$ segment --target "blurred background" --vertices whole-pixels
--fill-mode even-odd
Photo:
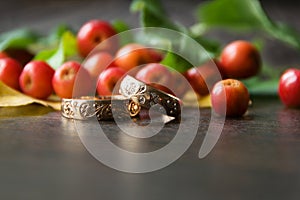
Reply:
[[[131,0],[87,0],[89,1],[76,0],[13,0],[1,1],[0,6],[0,33],[14,29],[24,27],[28,27],[33,28],[45,34],[56,27],[59,24],[69,24],[74,30],[78,30],[83,23],[91,19],[102,19],[110,21],[116,19],[121,19],[129,24],[132,28],[139,27],[139,23],[138,14],[130,13],[129,9]],[[272,19],[284,22],[292,26],[300,32],[300,15],[299,11],[300,5],[300,1],[285,0],[287,1],[271,0],[261,0],[262,5],[268,14]],[[277,41],[271,40],[267,40],[266,47],[263,52],[263,59],[267,61],[271,66],[278,67],[295,66],[300,65],[300,59],[299,52]],[[165,0],[161,0],[171,18],[184,25],[189,26],[195,23],[195,8],[204,1],[202,0],[187,0],[183,1]],[[236,35],[230,33],[217,31],[212,33],[211,37],[215,37],[216,39],[221,41],[225,44],[234,39],[242,39],[246,36]]]
[[[134,26],[138,26],[138,22],[137,15],[130,14],[129,7],[132,0],[86,0],[88,1],[76,0],[9,0],[9,1],[0,1],[0,32],[26,26],[32,27],[46,32],[46,31],[60,23],[65,23],[70,24],[76,28],[86,21],[93,18],[99,18],[108,20],[112,20],[117,18],[125,21]],[[280,0],[262,0],[261,3],[272,19],[284,21],[300,29],[299,12],[299,8],[300,2],[292,0],[278,1]],[[162,0],[162,2],[171,17],[175,20],[185,25],[192,25],[195,21],[195,17],[194,12],[197,6],[205,0],[188,0],[182,1],[166,0]]]

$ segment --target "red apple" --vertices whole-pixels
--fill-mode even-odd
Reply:
[[[89,72],[92,78],[96,80],[101,72],[107,68],[112,66],[113,64],[113,57],[110,53],[102,51],[103,52],[98,52],[86,58],[85,62],[83,63],[83,67]]]
[[[216,113],[222,116],[233,117],[239,117],[243,115],[247,111],[250,99],[248,90],[246,87],[241,81],[233,79],[225,79],[227,80],[222,80],[216,83],[213,88],[211,94],[211,99],[212,107]]]
[[[258,51],[255,47],[254,45],[247,41],[239,40],[236,41],[232,42],[225,46],[221,53],[221,64],[222,69],[221,70],[225,75],[226,77],[231,78],[239,79],[253,77],[251,76],[257,75],[261,68],[261,59],[260,55]]]
[[[115,64],[126,71],[128,71],[140,65],[148,63],[152,63],[159,62],[162,58],[161,54],[154,50],[150,48],[148,48],[140,44],[134,43],[130,43],[120,48],[117,52],[115,58]]]
[[[95,47],[108,38],[116,34],[116,32],[109,22],[101,20],[90,20],[83,25],[78,32],[77,37],[77,39],[78,49],[81,56],[86,57]],[[114,39],[113,41],[105,43],[106,44],[101,45],[101,50],[105,50],[113,48],[112,46],[116,44]]]
[[[81,64],[75,61],[67,61],[55,71],[55,73],[52,79],[52,84],[55,92],[59,97],[64,98],[69,98],[82,96],[87,95],[91,90],[92,83],[91,78],[88,72],[85,68],[81,68]]]
[[[150,83],[157,83],[169,87],[173,85],[173,83],[172,74],[168,68],[161,64],[157,63],[151,63],[144,66],[144,67],[139,70],[135,76],[138,80],[142,81],[149,84]]]
[[[0,58],[5,58],[9,57],[9,55],[3,51],[0,51]]]
[[[287,69],[281,76],[279,82],[278,93],[281,100],[283,104],[284,104],[288,107],[300,107],[300,70],[295,68],[289,68],[291,69]]]
[[[112,68],[108,68],[102,72],[99,76],[97,84],[97,91],[99,95],[104,95],[102,96],[111,95],[117,83],[123,75],[125,75],[126,72],[122,69],[117,67],[110,67]]]
[[[52,78],[54,74],[55,71],[52,69],[50,65],[43,61],[32,61],[25,65],[25,66],[20,76],[19,81],[21,89],[24,93],[31,96],[35,98],[44,99],[45,99],[51,95],[53,91],[52,83]]]
[[[174,84],[170,85],[170,89],[175,93],[178,98],[183,98],[190,88],[189,82],[188,81],[186,77],[186,73],[181,73],[176,71],[172,71],[172,79],[171,83],[173,83]]]
[[[154,49],[148,48],[149,60],[146,62],[150,62],[157,63],[161,61],[162,61],[163,57],[162,53]]]
[[[206,95],[208,94],[210,89],[212,88],[214,84],[222,78],[222,74],[219,70],[221,64],[216,60],[209,60],[202,65],[197,67],[190,68],[185,74],[186,77],[189,82],[196,93],[201,96]]]
[[[19,62],[14,59],[7,57],[5,58],[0,58],[0,80],[7,85],[14,89],[19,90],[19,77],[23,69],[23,66]]]
[[[174,92],[169,88],[163,85],[156,83],[150,83],[149,85],[155,88],[164,92],[168,94],[170,94],[174,96],[176,96]]]
[[[192,67],[194,68],[189,69],[185,74],[185,75],[187,78],[187,79],[196,93],[199,95],[207,95],[209,92],[208,88],[205,81],[203,77],[200,73],[200,69],[196,68]]]

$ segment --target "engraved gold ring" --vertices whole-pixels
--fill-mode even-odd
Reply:
[[[104,120],[113,120],[113,109],[117,109],[117,113],[121,115],[124,114],[124,115],[134,117],[138,115],[141,108],[139,104],[121,95],[114,95],[110,96],[98,96],[100,97],[85,96],[78,98],[69,98],[71,99],[64,98],[62,99],[61,110],[62,116],[72,119],[76,119],[85,120],[96,116],[99,121]],[[114,107],[112,107],[112,100],[114,103]]]
[[[126,75],[122,80],[120,84],[120,88],[119,91],[123,96],[129,98],[134,102],[138,104],[142,107],[148,109],[149,109],[153,106],[158,104],[162,106],[162,109],[164,109],[167,115],[170,116],[177,118],[180,116],[181,112],[181,103],[180,99],[176,97],[152,86],[136,79],[129,75]]]

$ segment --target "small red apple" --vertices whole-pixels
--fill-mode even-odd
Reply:
[[[189,69],[185,74],[185,75],[187,78],[187,79],[196,93],[200,95],[207,95],[209,92],[208,88],[205,81],[203,77],[200,73],[200,69],[196,68],[192,67],[194,68]]]
[[[128,71],[140,65],[148,63],[154,63],[159,62],[162,58],[161,54],[154,50],[150,48],[148,48],[140,44],[134,43],[130,43],[120,48],[117,52],[115,58],[115,64],[126,71]]]
[[[32,61],[25,65],[25,66],[20,76],[19,81],[21,89],[24,93],[31,96],[35,98],[44,99],[45,99],[51,95],[53,91],[53,89],[51,81],[55,71],[51,67],[50,65],[43,61]]]
[[[172,71],[172,79],[173,85],[170,85],[170,87],[174,92],[178,98],[183,98],[189,89],[190,89],[188,80],[187,79],[185,73],[180,73],[176,71]]]
[[[212,88],[214,84],[222,78],[222,74],[219,70],[221,64],[216,60],[209,60],[202,65],[197,67],[190,68],[185,74],[186,77],[189,82],[194,90],[198,95],[203,96],[208,94],[210,89]]]
[[[220,70],[227,76],[225,77],[238,79],[247,78],[251,77],[255,75],[260,71],[261,67],[261,59],[260,55],[258,51],[255,47],[254,45],[247,41],[239,40],[232,42],[225,46],[221,53],[221,56],[220,60],[222,65],[221,64],[222,69]]]
[[[174,96],[176,96],[174,92],[169,88],[163,85],[156,83],[150,83],[149,85],[155,88],[164,92],[168,94],[170,94]]]
[[[169,87],[173,85],[173,83],[172,74],[168,68],[161,64],[157,63],[151,63],[144,66],[144,67],[139,70],[135,76],[138,80],[143,81],[143,82],[148,84],[151,83],[157,83]]]
[[[0,58],[0,80],[7,85],[14,89],[19,90],[19,77],[23,69],[23,66],[17,60],[7,57],[5,58]]]
[[[90,92],[92,84],[90,75],[86,69],[81,67],[80,63],[79,63],[75,61],[67,61],[55,71],[55,73],[52,79],[52,84],[55,92],[59,97],[64,98],[68,98],[81,96],[86,95]],[[76,89],[73,88],[76,86]]]
[[[86,57],[95,47],[108,38],[116,34],[116,32],[110,23],[106,21],[100,20],[90,20],[83,25],[78,32],[77,37],[77,39],[78,49],[81,56]],[[113,39],[112,43],[108,42],[101,46],[102,50],[110,49],[116,47],[111,47],[115,44]]]
[[[110,53],[102,51],[91,55],[92,56],[87,57],[84,63],[83,62],[83,67],[89,72],[92,78],[96,80],[101,72],[107,68],[111,67],[113,64],[113,57]]]
[[[147,59],[150,59],[146,62],[160,63],[158,62],[162,61],[163,57],[162,53],[154,49],[149,48],[148,50],[149,58]]]
[[[124,76],[126,72],[122,69],[117,67],[110,67],[112,68],[108,68],[102,72],[99,76],[97,84],[97,91],[99,95],[104,95],[102,96],[111,95],[117,83],[120,79],[120,78]]]
[[[300,107],[300,70],[295,68],[289,68],[291,69],[287,69],[281,76],[279,81],[278,92],[280,98],[283,104],[284,104],[288,107]]]
[[[9,57],[9,55],[3,51],[0,51],[0,58],[5,58]]]
[[[243,115],[247,111],[250,99],[248,90],[244,84],[241,81],[233,79],[226,79],[220,81],[215,84],[212,90],[211,95],[211,101],[213,110],[218,114],[222,116],[233,117],[239,117]]]

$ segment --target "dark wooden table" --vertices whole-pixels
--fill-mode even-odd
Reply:
[[[82,144],[79,138],[73,121],[61,117],[60,112],[54,112],[46,108],[33,104],[30,109],[37,109],[37,115],[26,115],[15,117],[0,117],[0,177],[1,199],[143,199],[298,199],[300,195],[299,189],[300,185],[300,110],[285,109],[276,98],[253,98],[254,105],[249,110],[248,116],[240,119],[227,119],[220,138],[210,154],[203,159],[198,159],[198,153],[205,134],[205,125],[210,116],[210,109],[201,109],[200,127],[193,143],[187,151],[176,161],[167,167],[157,171],[145,174],[133,174],[116,171],[104,165],[93,157]],[[164,141],[154,137],[144,144],[149,147],[165,145],[167,140],[173,137],[176,132],[177,123],[168,123],[169,132],[165,136]],[[118,142],[117,129],[113,122],[107,122],[105,126],[109,137],[114,142]],[[134,140],[128,139],[125,144],[130,150],[135,151]],[[9,111],[20,112],[20,107]],[[1,113],[9,110],[0,109]]]
[[[205,136],[205,129],[210,116],[210,109],[201,109],[200,126],[194,141],[188,150],[177,160],[165,168],[154,172],[143,174],[135,174],[119,172],[104,165],[93,157],[82,144],[73,121],[61,117],[60,113],[38,105],[19,108],[0,108],[0,199],[123,199],[203,199],[207,200],[226,199],[273,199],[300,199],[300,110],[285,108],[276,97],[253,97],[253,106],[249,110],[249,115],[240,119],[227,119],[220,138],[210,154],[203,159],[198,158],[199,149]],[[82,1],[76,0],[52,1],[48,0],[41,2],[36,0],[24,1],[11,0],[0,2],[0,32],[23,26],[28,26],[46,32],[60,22],[65,22],[77,28],[85,21],[92,18],[101,18],[109,20],[116,18],[121,18],[137,26],[136,15],[131,15],[128,11],[129,1]],[[298,12],[299,4],[292,1],[286,1],[282,3],[271,1],[263,1],[271,16],[277,19],[286,21],[299,28]],[[199,3],[195,1],[164,1],[173,18],[185,24],[191,24],[193,15],[190,11]],[[282,44],[270,43],[271,53],[265,55],[274,63],[300,63],[298,53],[283,46],[286,51],[282,51]],[[165,145],[173,136],[178,124],[169,122],[164,140],[155,137],[144,143],[148,149]],[[104,125],[109,132],[108,137],[113,141],[117,143],[120,136],[116,134],[118,127],[112,122],[108,122]],[[134,152],[133,140],[128,139],[124,145]],[[274,60],[270,59],[269,54],[273,56]]]

